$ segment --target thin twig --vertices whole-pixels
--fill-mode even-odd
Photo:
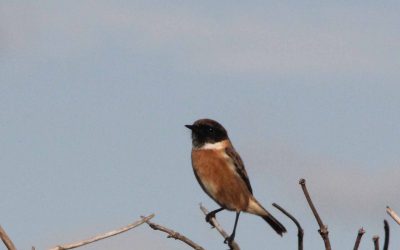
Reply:
[[[303,250],[303,241],[304,231],[300,224],[297,220],[297,219],[284,209],[282,207],[275,203],[271,204],[283,213],[293,221],[296,225],[298,230],[298,235],[297,233],[298,239],[298,250]]]
[[[386,212],[387,210],[387,212],[393,219],[394,220],[400,225],[400,218],[395,211],[388,206],[387,207]]]
[[[328,235],[329,233],[327,226],[323,224],[323,223],[311,199],[306,186],[306,180],[304,179],[300,179],[299,184],[301,185],[303,192],[312,211],[320,227],[319,232],[324,242],[326,250],[331,250],[331,247],[329,237]]]
[[[376,235],[375,236],[374,235],[372,239],[374,243],[374,248],[375,250],[379,250],[379,237],[380,236]]]
[[[221,226],[215,217],[213,217],[212,219],[211,217],[211,222],[212,222],[214,226],[217,230],[224,238],[225,239],[229,236]],[[232,241],[229,245],[230,249],[233,250],[240,250],[240,248],[238,244],[234,241]],[[201,204],[200,203],[200,208],[204,214],[205,215],[206,215],[210,212]]]
[[[358,231],[358,233],[355,243],[353,250],[358,250],[361,240],[362,236],[364,235],[365,231],[363,228],[360,228]]]
[[[384,220],[384,226],[385,236],[383,250],[388,250],[389,243],[390,233],[389,225],[387,221],[388,220]]]
[[[5,231],[1,226],[0,224],[0,237],[7,248],[9,250],[16,250],[16,248],[12,241],[9,237]]]
[[[116,230],[101,234],[91,238],[74,243],[64,245],[60,246],[60,245],[50,249],[51,250],[64,250],[76,248],[85,245],[114,236],[121,233],[125,232],[138,226],[153,218],[154,214],[148,215],[150,216],[145,217],[140,220],[121,228]]]
[[[194,242],[185,236],[177,232],[165,227],[155,223],[148,221],[145,222],[154,230],[158,230],[164,232],[168,234],[167,238],[173,238],[177,240],[179,240],[185,243],[194,249],[199,250],[204,250],[204,248]]]

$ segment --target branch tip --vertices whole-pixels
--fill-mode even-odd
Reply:
[[[390,234],[390,230],[389,225],[387,220],[385,218],[384,223],[384,230],[385,234],[384,245],[383,250],[388,250],[389,242]]]
[[[362,236],[364,235],[365,231],[362,226],[358,231],[357,237],[355,243],[355,244],[353,248],[353,250],[358,250],[361,240]]]
[[[86,245],[101,240],[117,235],[132,229],[146,222],[151,219],[156,215],[152,214],[146,217],[143,217],[139,220],[124,227],[101,234],[88,239],[73,243],[64,245],[59,245],[55,247],[50,249],[51,250],[64,250],[71,249]]]
[[[388,206],[387,205],[386,211],[392,218],[396,223],[400,225],[400,218],[395,211]]]
[[[303,243],[304,231],[300,224],[295,217],[288,212],[280,206],[278,204],[274,203],[272,205],[279,210],[293,221],[297,227],[298,231],[298,235],[297,233],[298,239],[298,250],[303,250]]]
[[[378,235],[374,235],[372,239],[374,243],[374,248],[375,250],[379,250],[379,236]]]
[[[322,221],[314,205],[307,189],[307,186],[304,184],[306,183],[305,179],[300,179],[299,183],[300,183],[302,189],[310,208],[312,211],[316,219],[319,226],[319,230],[318,230],[324,242],[326,250],[331,250],[331,247],[329,238],[328,234],[329,234],[327,227]]]

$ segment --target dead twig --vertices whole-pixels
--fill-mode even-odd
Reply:
[[[297,226],[298,232],[297,237],[298,235],[298,250],[303,250],[303,241],[304,231],[300,224],[297,220],[297,219],[284,209],[282,207],[275,203],[271,204],[275,207],[292,220],[295,224]]]
[[[374,235],[372,239],[374,243],[374,248],[375,250],[379,250],[379,237],[380,236],[376,235],[375,236]]]
[[[121,228],[116,230],[101,234],[91,238],[74,243],[64,245],[60,245],[50,249],[51,250],[64,250],[71,249],[83,246],[103,239],[108,238],[127,231],[136,227],[140,225],[153,218],[154,214],[148,215],[150,216],[145,217],[140,220]]]
[[[400,226],[400,218],[395,211],[388,206],[387,206],[386,210],[388,214],[392,217],[393,220],[397,222],[397,224],[399,224]]]
[[[353,250],[358,250],[361,240],[362,236],[364,235],[365,231],[363,228],[360,228],[358,231],[358,233],[355,243]]]
[[[299,184],[301,185],[303,192],[312,211],[316,219],[319,226],[320,227],[319,232],[324,242],[326,250],[331,250],[331,247],[329,237],[328,235],[329,233],[327,226],[323,224],[323,223],[311,199],[306,186],[306,180],[304,179],[300,179]]]
[[[225,239],[229,236],[221,226],[215,217],[213,217],[212,219],[211,217],[211,222],[212,222],[214,226],[217,230],[224,238]],[[229,245],[230,249],[233,250],[240,250],[240,248],[238,244],[234,241],[232,241]],[[210,212],[201,204],[200,203],[200,208],[204,214],[205,215],[206,215]]]
[[[387,221],[388,220],[384,220],[384,226],[385,236],[383,250],[388,250],[389,243],[390,233],[389,225]]]
[[[0,237],[3,242],[7,248],[9,250],[16,250],[16,248],[12,241],[9,237],[5,231],[1,226],[0,224]]]
[[[155,223],[148,221],[145,222],[154,230],[158,230],[164,232],[168,234],[167,238],[173,238],[177,240],[179,240],[185,243],[194,249],[199,250],[204,250],[204,248],[194,242],[185,236],[177,232],[165,227]],[[144,218],[143,215],[142,218]]]

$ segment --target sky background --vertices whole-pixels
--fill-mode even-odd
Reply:
[[[207,225],[197,204],[201,202],[210,210],[218,207],[202,191],[193,174],[190,161],[191,139],[185,125],[206,117],[217,120],[227,128],[231,139],[244,160],[257,199],[287,227],[288,233],[281,239],[260,218],[245,214],[240,217],[236,239],[243,249],[296,249],[297,231],[293,223],[270,205],[275,201],[298,218],[305,230],[304,249],[323,249],[323,243],[317,231],[318,227],[297,181],[306,177],[309,190],[323,220],[329,227],[332,246],[336,249],[352,249],[359,227],[366,230],[360,249],[373,249],[372,236],[379,233],[383,243],[383,219],[388,219],[392,230],[391,247],[400,248],[400,227],[384,213],[387,204],[400,213],[400,126],[400,4],[396,1],[337,1],[333,2],[297,1],[260,1],[246,2],[218,1],[0,1],[0,195],[0,222],[19,249],[46,249],[59,244],[72,242],[131,223],[142,215],[157,214],[153,221],[181,232],[207,249],[226,249],[219,234]],[[189,249],[185,245],[143,225],[122,235],[81,248],[86,250],[127,249]],[[235,213],[221,212],[217,217],[228,232],[232,229]]]

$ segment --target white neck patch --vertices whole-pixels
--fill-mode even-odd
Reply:
[[[198,149],[203,150],[221,150],[225,148],[226,148],[226,142],[222,141],[221,142],[211,143],[206,143],[201,147]]]

